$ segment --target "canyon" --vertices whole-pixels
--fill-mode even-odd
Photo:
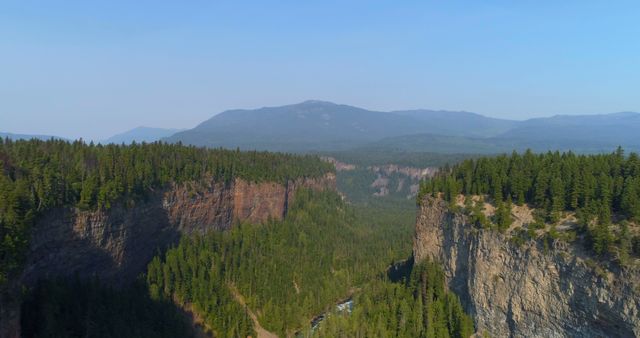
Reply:
[[[468,216],[461,212],[450,211],[447,202],[427,195],[420,201],[413,251],[416,262],[427,259],[434,260],[442,265],[449,288],[457,293],[466,309],[474,317],[477,331],[498,337],[571,337],[584,336],[631,337],[640,335],[640,272],[636,266],[623,268],[597,261],[578,247],[556,239],[547,249],[540,241],[530,240],[521,245],[516,245],[503,234],[495,230],[478,228],[470,224]]]
[[[196,182],[176,184],[149,193],[146,199],[129,204],[119,203],[107,210],[83,211],[76,208],[59,208],[48,211],[38,219],[32,230],[30,246],[21,276],[11,285],[15,298],[10,296],[1,300],[0,337],[20,337],[20,311],[17,293],[19,285],[32,286],[40,279],[73,277],[88,278],[95,276],[113,285],[124,285],[131,282],[143,271],[151,258],[166,248],[177,243],[182,235],[229,229],[240,222],[261,223],[270,219],[279,220],[285,217],[289,203],[294,197],[297,189],[302,188],[318,190],[336,189],[336,177],[332,172],[318,178],[299,178],[282,183],[270,182],[254,182],[238,179],[228,182],[217,182],[212,179]]]

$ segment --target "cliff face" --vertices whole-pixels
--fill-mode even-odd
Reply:
[[[426,197],[421,203],[418,215],[414,243],[414,254],[416,261],[430,258],[442,263],[449,287],[458,294],[469,312],[475,319],[477,328],[480,332],[485,331],[496,337],[629,337],[640,336],[640,271],[620,270],[613,272],[597,272],[588,256],[576,247],[557,241],[546,251],[540,243],[530,241],[521,246],[513,244],[497,231],[476,229],[468,224],[465,214],[448,212],[447,204],[442,200]]]
[[[9,289],[15,292],[0,293],[0,337],[20,337],[20,308],[18,292],[20,284],[31,285],[41,278],[52,278],[76,275],[81,278],[97,276],[116,285],[130,282],[145,269],[146,265],[158,251],[178,241],[182,234],[228,229],[238,222],[245,221],[257,223],[272,219],[281,219],[286,215],[289,202],[298,188],[308,188],[317,190],[336,189],[336,179],[334,174],[330,173],[320,179],[294,179],[283,185],[271,182],[254,183],[238,179],[228,185],[215,182],[174,185],[165,190],[152,193],[147,199],[128,206],[117,205],[106,211],[79,211],[74,208],[61,208],[52,210],[39,219],[33,229],[27,261],[20,280],[13,281]]]
[[[228,229],[238,222],[245,221],[260,223],[270,218],[282,219],[286,213],[288,204],[296,189],[302,187],[314,189],[335,189],[335,175],[329,174],[319,179],[298,179],[284,185],[270,182],[253,183],[238,179],[229,184],[218,183],[174,185],[163,191],[154,192],[147,199],[132,206],[117,205],[106,211],[78,211],[74,208],[52,210],[39,220],[34,228],[28,260],[23,273],[22,281],[28,285],[41,277],[71,276],[76,274],[82,277],[94,275],[116,282],[127,282],[136,277],[158,250],[177,242],[181,234]]]

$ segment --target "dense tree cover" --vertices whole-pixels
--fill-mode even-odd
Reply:
[[[423,182],[421,193],[443,192],[446,199],[450,200],[459,194],[489,195],[497,202],[511,200],[518,204],[529,203],[536,207],[549,211],[551,217],[556,217],[555,213],[565,210],[575,210],[580,209],[593,215],[608,216],[615,212],[630,218],[640,218],[640,159],[635,152],[626,157],[619,148],[615,153],[603,155],[576,155],[572,153],[549,152],[545,154],[535,154],[530,151],[520,154],[516,153],[490,158],[471,159],[449,168],[444,168],[439,175]]]
[[[61,281],[43,281],[28,295],[22,306],[22,336],[26,338],[37,337],[85,337],[136,338],[147,337],[151,338],[162,337],[168,338],[193,336],[190,326],[172,303],[155,301],[149,298],[143,282],[119,291],[101,284],[97,280],[87,281]]]
[[[246,299],[249,307],[257,313],[262,326],[274,332],[284,335],[304,326],[314,315],[325,311],[330,304],[345,296],[353,286],[359,285],[384,270],[391,261],[406,256],[411,249],[410,226],[382,219],[370,223],[364,210],[354,210],[342,201],[336,193],[299,190],[285,221],[272,221],[262,225],[245,224],[226,232],[214,232],[203,236],[183,239],[180,244],[149,264],[147,278],[151,292],[164,299],[174,298],[184,303],[193,303],[212,329],[220,334],[228,330],[227,324],[247,322],[244,309],[232,304],[229,286],[234,286]]]
[[[151,298],[155,300],[177,302],[180,306],[191,305],[194,311],[203,317],[206,327],[213,331],[215,337],[245,337],[254,335],[253,324],[246,309],[236,301],[228,285],[231,281],[225,274],[225,265],[222,258],[218,253],[224,249],[221,241],[205,237],[197,236],[191,239],[184,237],[179,246],[168,251],[162,259],[157,255],[149,265],[146,277]]]
[[[434,178],[424,181],[421,185],[419,200],[426,194],[439,194],[449,201],[454,201],[459,194],[474,195],[487,195],[492,198],[497,207],[495,220],[498,228],[503,230],[511,223],[510,214],[510,203],[521,205],[526,203],[542,211],[544,216],[535,223],[546,222],[557,223],[564,211],[573,211],[578,218],[594,252],[600,255],[614,251],[621,262],[632,251],[632,244],[637,238],[632,239],[626,221],[636,222],[640,221],[640,158],[635,152],[625,156],[622,148],[610,154],[586,155],[578,155],[571,153],[550,152],[543,154],[535,154],[530,151],[521,154],[515,153],[496,157],[465,161],[452,167],[445,167]],[[611,226],[614,220],[624,225]],[[480,211],[471,214],[481,218]],[[558,234],[553,227],[550,235]],[[476,219],[477,222],[483,223],[481,219]]]
[[[404,337],[410,338],[430,337],[470,337],[474,332],[473,320],[465,313],[457,296],[446,289],[443,270],[434,262],[426,261],[414,267],[409,279],[400,283],[394,283],[386,279],[376,279],[364,287],[354,298],[354,310],[350,313],[332,313],[311,335],[315,337]]]
[[[253,181],[273,181],[284,182],[289,179],[303,176],[316,177],[333,170],[332,166],[312,156],[299,156],[262,152],[243,152],[219,149],[209,149],[162,143],[122,145],[101,145],[87,144],[81,141],[69,142],[61,140],[48,140],[12,141],[8,139],[0,140],[0,286],[6,282],[8,274],[19,266],[28,240],[28,229],[36,217],[45,210],[60,206],[73,206],[83,209],[109,208],[116,202],[131,204],[144,200],[150,191],[173,182],[201,181],[207,179],[229,182],[237,177]]]

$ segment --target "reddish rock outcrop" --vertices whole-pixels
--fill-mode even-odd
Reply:
[[[335,189],[335,174],[328,174],[320,179],[300,179],[281,184],[270,182],[249,182],[238,179],[228,184],[215,182],[174,185],[165,190],[152,193],[146,200],[135,205],[117,205],[106,211],[80,211],[74,208],[60,208],[49,212],[38,221],[31,238],[31,246],[22,281],[29,284],[42,277],[78,275],[83,277],[95,274],[102,278],[125,282],[135,277],[157,251],[176,242],[181,234],[202,233],[213,230],[225,230],[242,221],[258,223],[271,219],[281,219],[285,216],[289,202],[298,188],[323,189]]]
[[[76,275],[82,278],[97,276],[116,285],[130,282],[141,272],[156,253],[177,242],[182,234],[203,233],[207,231],[228,229],[238,222],[244,221],[258,223],[271,219],[282,219],[286,214],[289,202],[293,198],[296,188],[308,188],[318,190],[330,189],[335,190],[336,180],[334,173],[330,173],[321,178],[303,178],[290,181],[285,185],[271,182],[249,182],[239,179],[227,184],[213,181],[173,185],[166,189],[151,193],[145,201],[138,202],[134,205],[116,205],[107,211],[80,211],[75,208],[58,208],[47,213],[38,220],[33,230],[26,264],[20,281],[25,285],[31,285],[41,278],[67,277]],[[19,337],[19,311],[16,307],[18,297],[1,300],[0,337]]]

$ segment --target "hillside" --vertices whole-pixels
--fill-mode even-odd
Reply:
[[[133,142],[152,142],[157,141],[163,138],[168,137],[180,131],[180,129],[168,128],[156,128],[140,126],[122,133],[116,134],[101,142],[101,143],[106,144],[111,144],[109,143],[118,144],[129,144]]]
[[[445,130],[458,135],[467,133],[487,135],[487,130],[503,130],[508,121],[487,118],[476,114],[456,112],[428,111],[384,112],[368,110],[351,106],[319,101],[306,101],[298,104],[276,107],[268,107],[252,110],[232,110],[223,112],[202,123],[193,129],[181,132],[165,139],[171,142],[180,142],[202,146],[265,150],[302,152],[311,151],[346,150],[388,137]],[[461,125],[461,120],[470,121]]]
[[[572,153],[516,154],[464,161],[424,181],[418,199],[419,208],[414,245],[414,256],[417,262],[426,259],[442,263],[449,287],[459,295],[468,312],[472,314],[479,330],[485,330],[492,336],[540,336],[631,337],[640,334],[638,280],[640,268],[640,160],[635,152],[625,156],[621,148],[614,153],[603,155],[576,155]]]
[[[131,283],[155,254],[176,243],[182,235],[228,229],[241,222],[255,222],[284,219],[297,188],[335,189],[335,177],[332,166],[313,156],[297,156],[281,154],[216,150],[158,143],[123,146],[113,145],[106,146],[56,140],[42,141],[37,140],[23,141],[0,140],[0,234],[4,240],[0,244],[0,336],[14,337],[19,328],[21,288],[30,289],[42,278],[99,277],[110,286]]]
[[[630,150],[640,150],[640,139],[634,136],[640,128],[640,114],[631,112],[595,115],[558,116],[518,121],[493,118],[470,112],[418,110],[384,112],[321,101],[306,101],[298,104],[249,110],[229,110],[216,115],[192,129],[179,132],[163,140],[171,142],[180,142],[201,146],[295,152],[326,151],[352,151],[365,152],[380,151],[396,153],[415,153],[419,152],[469,154],[491,154],[529,149],[543,152],[549,150],[571,150],[582,153],[606,152],[620,145]]]
[[[618,113],[594,115],[577,115],[573,116],[561,115],[545,118],[535,118],[518,123],[515,127],[495,137],[492,142],[501,145],[511,145],[519,149],[531,148],[538,151],[555,150],[581,152],[608,152],[618,146],[622,146],[629,150],[640,150],[640,138],[638,134],[640,127],[640,114],[631,112]]]
[[[418,109],[420,110],[393,111],[392,113],[397,115],[410,117],[414,118],[424,124],[424,133],[428,133],[444,135],[475,137],[489,137],[498,135],[509,130],[518,124],[517,121],[487,117],[476,113],[461,111],[446,111],[440,110],[436,111],[432,110]]]
[[[40,140],[59,139],[63,139],[63,138],[56,136],[49,135],[27,134],[19,134],[4,132],[0,132],[0,138],[5,139],[3,138],[7,138],[13,140],[25,140],[36,139]]]

